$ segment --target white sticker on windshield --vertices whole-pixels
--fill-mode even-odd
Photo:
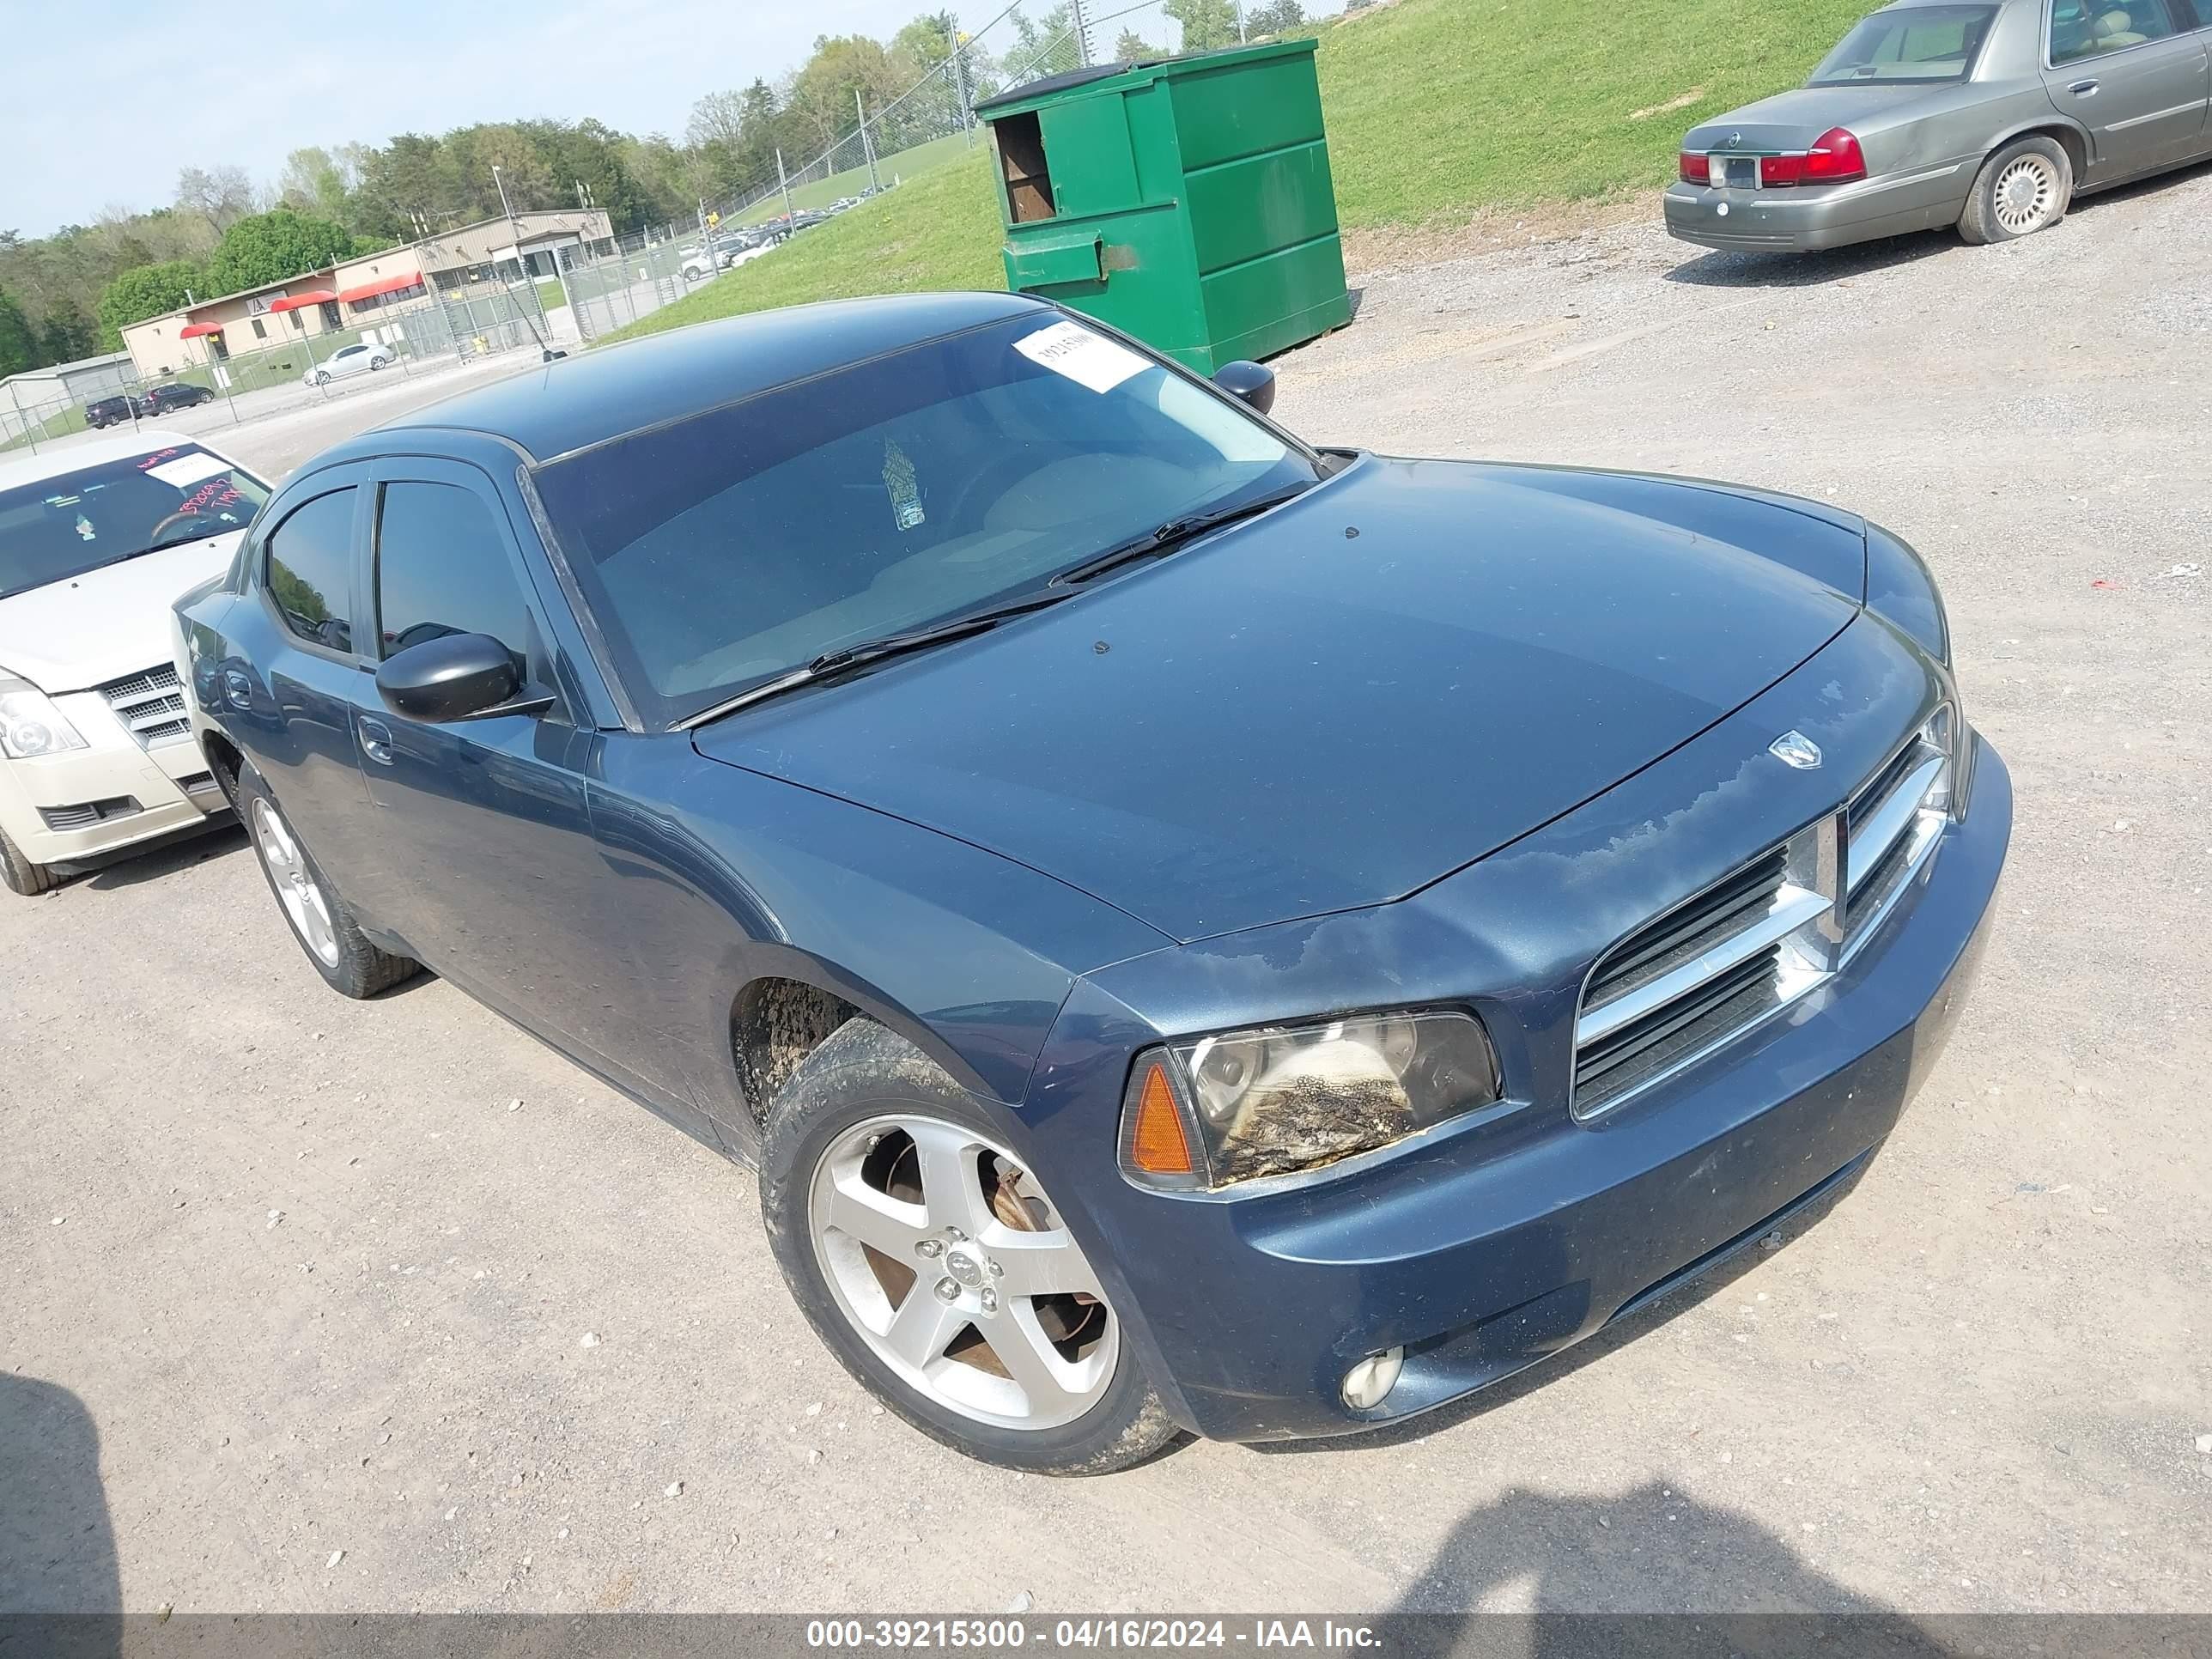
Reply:
[[[180,489],[214,476],[231,470],[229,463],[204,452],[183,456],[145,469],[148,475]]]
[[[1120,344],[1066,319],[1017,341],[1014,349],[1033,361],[1097,392],[1105,392],[1151,366],[1143,358]]]

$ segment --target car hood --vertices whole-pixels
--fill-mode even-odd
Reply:
[[[0,599],[0,666],[52,694],[83,690],[173,660],[171,607],[180,593],[228,567],[242,531],[187,543]]]
[[[1863,591],[1863,533],[1838,515],[1702,487],[1619,475],[1367,458],[1291,503],[1042,613],[845,680],[746,708],[694,733],[702,754],[915,822],[1036,867],[1183,940],[1403,896],[1549,821],[1664,755],[1792,671],[1850,623]],[[1827,562],[1832,582],[1760,555],[1768,539]]]

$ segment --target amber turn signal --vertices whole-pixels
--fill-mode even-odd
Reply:
[[[1193,1173],[1193,1162],[1180,1111],[1164,1066],[1157,1059],[1150,1063],[1141,1086],[1130,1143],[1130,1164],[1136,1170],[1150,1175],[1187,1176]]]

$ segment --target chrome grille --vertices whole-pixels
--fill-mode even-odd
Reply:
[[[1950,716],[1948,708],[1900,750],[1852,799],[1844,813],[1849,840],[1844,861],[1848,877],[1844,921],[1845,961],[1875,934],[1890,909],[1925,865],[1948,815],[1949,763],[1944,744],[1930,736],[1930,731]]]
[[[173,665],[160,665],[140,674],[102,684],[99,690],[118,717],[143,748],[189,737],[191,729],[181,679]]]
[[[1601,958],[1586,982],[1577,1018],[1572,1112],[1578,1120],[1595,1117],[1746,1031],[1829,978],[1876,933],[1900,896],[1926,865],[1948,815],[1949,708],[1946,706],[1842,806],[1623,939]]]

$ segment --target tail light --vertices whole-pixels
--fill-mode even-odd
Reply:
[[[1705,154],[1684,151],[1680,154],[1679,165],[1680,177],[1683,182],[1701,185],[1710,184],[1711,177],[1710,157]]]
[[[1802,160],[1802,179],[1807,183],[1836,183],[1860,179],[1868,175],[1861,143],[1850,131],[1839,127],[1821,135]]]

